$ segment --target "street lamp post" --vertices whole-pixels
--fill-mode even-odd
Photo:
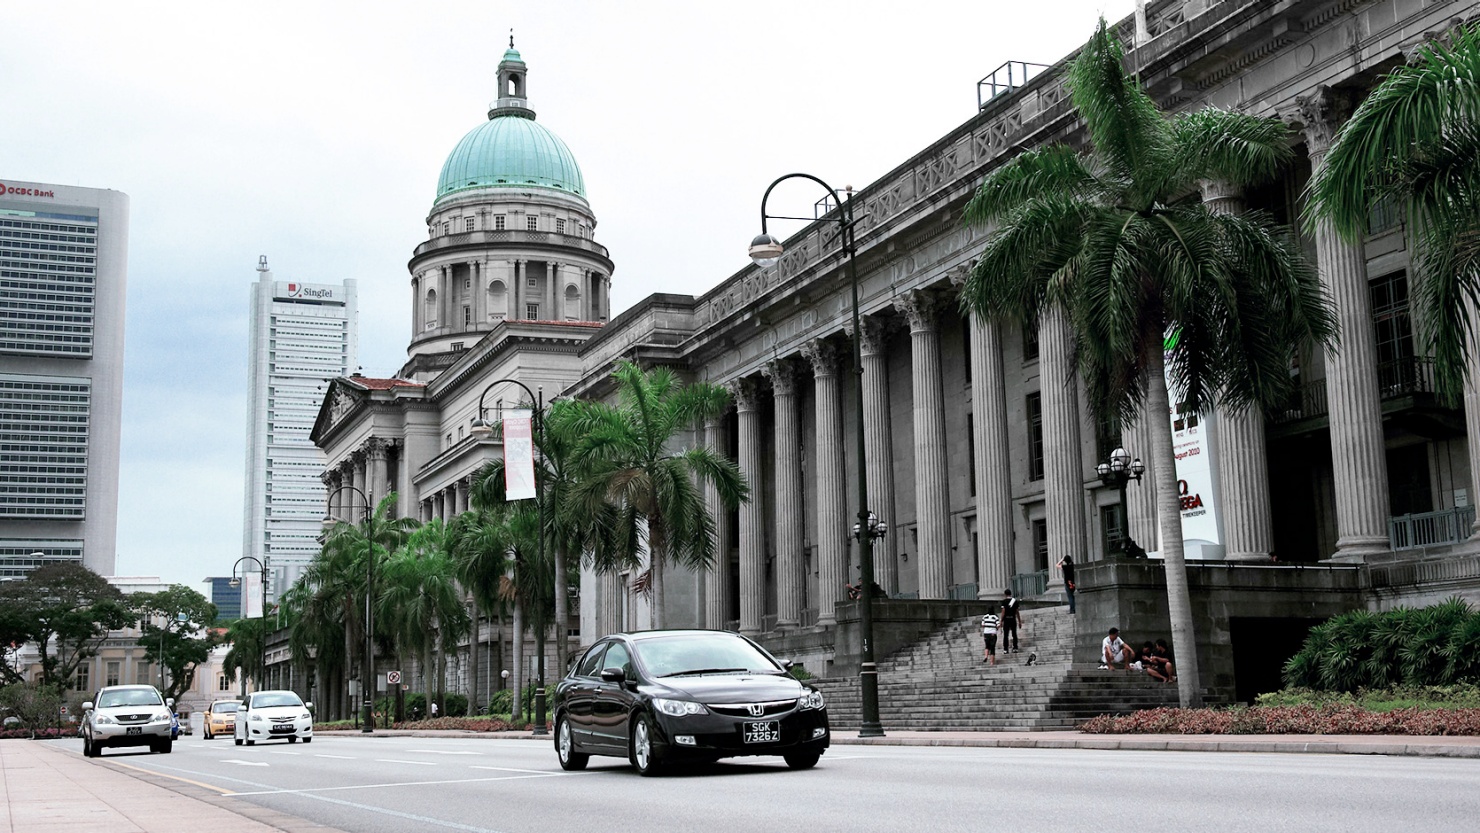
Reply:
[[[476,418],[472,422],[471,431],[483,437],[491,436],[494,425],[486,419],[485,401],[487,393],[500,384],[514,384],[521,388],[535,405],[533,413],[533,446],[537,449],[542,438],[542,421],[544,404],[542,386],[537,393],[521,381],[511,378],[490,381],[480,396]],[[546,735],[545,651],[539,650],[536,671],[538,685],[535,696],[535,722],[532,735]],[[534,468],[537,526],[537,556],[541,565],[545,563],[545,514],[543,485],[540,481],[539,467]],[[563,592],[564,577],[556,576],[555,592]],[[564,639],[564,634],[557,634],[557,638]]]
[[[791,173],[775,179],[766,190],[761,205],[761,234],[754,238],[748,252],[757,265],[768,267],[778,262],[784,250],[780,241],[767,233],[767,220],[771,218],[810,221],[815,218],[791,217],[766,214],[768,197],[779,183],[794,178],[807,179],[820,185],[837,204],[835,215],[839,229],[839,237],[846,259],[852,299],[854,396],[857,422],[856,442],[858,511],[854,534],[859,546],[861,577],[861,635],[860,682],[862,698],[862,718],[859,737],[880,737],[884,735],[879,716],[877,670],[874,659],[872,602],[874,579],[872,546],[878,524],[871,525],[866,476],[866,446],[863,428],[865,419],[861,341],[862,337],[851,187],[845,198],[820,178],[804,173]]]
[[[238,559],[232,567],[232,576],[228,584],[233,590],[241,585],[241,580],[238,576],[238,569],[244,561],[251,561],[259,567],[261,581],[261,622],[260,669],[261,677],[258,681],[259,689],[266,687],[267,649],[267,595],[269,568],[269,557],[265,556],[260,559],[254,556],[246,555]],[[161,667],[161,680],[163,685],[163,667]],[[245,575],[244,569],[241,575]]]
[[[1118,489],[1121,517],[1121,534],[1118,539],[1119,551],[1123,557],[1136,545],[1130,534],[1127,501],[1127,485],[1130,480],[1140,481],[1145,471],[1145,466],[1139,458],[1134,458],[1122,447],[1117,447],[1112,451],[1107,460],[1100,462],[1096,467],[1096,471],[1104,485],[1113,487]]]
[[[341,491],[351,491],[359,495],[364,503],[364,534],[367,550],[367,580],[364,617],[365,629],[365,647],[361,670],[362,704],[363,711],[361,733],[370,733],[374,731],[373,700],[375,691],[373,675],[373,590],[375,555],[373,542],[370,538],[370,519],[372,512],[371,497],[364,491],[351,485],[341,485],[326,497],[332,507],[333,497]],[[327,530],[341,521],[327,513],[322,523]]]

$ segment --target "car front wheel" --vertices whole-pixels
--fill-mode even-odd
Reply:
[[[589,755],[576,751],[568,720],[562,716],[557,722],[556,733],[556,748],[559,761],[563,769],[569,771],[584,770],[589,762]]]
[[[654,776],[661,772],[661,764],[656,755],[653,746],[654,729],[651,717],[645,714],[638,717],[632,732],[629,754],[630,761],[641,776]]]
[[[208,727],[204,729],[204,740],[211,740],[213,736],[212,735]]]
[[[240,738],[235,738],[234,742],[236,746],[239,746],[243,745],[244,741]]]
[[[97,757],[100,755],[100,751],[96,744],[85,736],[84,737],[84,748],[83,752],[86,757]]]
[[[797,752],[786,753],[783,757],[788,766],[793,769],[809,769],[815,766],[818,762],[821,756],[821,752],[811,751],[799,751]]]

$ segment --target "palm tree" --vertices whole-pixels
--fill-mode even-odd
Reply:
[[[358,649],[363,661],[361,668],[372,671],[373,657],[365,656],[367,596],[370,589],[370,571],[380,576],[385,558],[403,544],[419,523],[412,518],[397,518],[393,514],[397,494],[393,492],[383,498],[375,508],[359,524],[341,521],[327,532],[321,554],[305,571],[303,578],[315,585],[325,586],[340,605],[340,614],[346,624],[345,637],[355,647],[345,649],[350,656]],[[363,680],[369,686],[374,680]]]
[[[457,566],[452,554],[452,538],[449,527],[439,519],[433,519],[412,532],[404,545],[391,554],[378,578],[376,617],[389,630],[397,645],[417,652],[422,660],[426,696],[431,700],[434,691],[441,713],[445,715],[445,665],[447,650],[455,648],[460,637],[467,631],[469,619],[456,578]],[[435,647],[438,655],[434,672],[430,656]]]
[[[1238,216],[1215,213],[1192,198],[1203,179],[1241,185],[1273,177],[1290,158],[1286,127],[1279,122],[1210,108],[1168,119],[1123,67],[1122,47],[1102,20],[1095,34],[1067,70],[1073,102],[1083,120],[1093,152],[1081,154],[1062,144],[1024,152],[990,173],[966,208],[966,222],[996,226],[966,285],[962,305],[983,318],[1034,326],[1044,312],[1062,311],[1073,330],[1078,368],[1097,411],[1131,421],[1138,411],[1161,421],[1168,412],[1169,386],[1194,413],[1216,403],[1229,411],[1278,403],[1289,389],[1288,358],[1304,340],[1330,341],[1336,325],[1313,271],[1285,230],[1260,211]],[[1152,454],[1172,633],[1178,658],[1180,701],[1185,708],[1200,704],[1200,680],[1188,589],[1170,426],[1157,432]],[[1176,349],[1166,352],[1167,334],[1176,333]]]
[[[501,513],[485,508],[477,486],[479,475],[475,477],[475,484],[470,493],[471,509],[455,517],[451,524],[451,551],[456,577],[469,594],[475,609],[481,614],[490,617],[501,614],[506,606],[499,596],[499,584],[512,565],[510,554],[512,548]],[[474,678],[471,688],[470,708],[480,708],[487,703],[471,704],[477,698],[477,629],[470,640],[470,651],[474,659],[472,666]],[[490,669],[490,680],[494,672]]]
[[[730,509],[749,499],[749,487],[736,464],[703,444],[674,451],[675,435],[723,412],[730,398],[723,388],[703,381],[683,386],[669,368],[658,368],[645,372],[633,363],[622,361],[613,370],[620,397],[617,406],[587,401],[572,403],[571,430],[583,437],[576,461],[583,478],[570,495],[574,506],[590,514],[614,508],[608,560],[639,559],[645,541],[649,562],[647,582],[652,598],[652,628],[664,628],[665,615],[663,570],[669,560],[694,568],[707,568],[714,559],[714,521],[704,501],[703,484],[714,482],[722,503]]]
[[[289,647],[295,663],[302,670],[311,673],[319,692],[316,699],[322,701],[321,712],[336,719],[342,716],[341,696],[348,660],[346,632],[342,602],[334,595],[342,589],[338,584],[315,581],[314,575],[322,577],[327,571],[317,570],[304,573],[281,597],[280,606],[289,634]],[[325,557],[322,551],[314,561]]]
[[[1418,241],[1412,275],[1417,316],[1425,322],[1424,335],[1434,359],[1439,390],[1452,399],[1458,394],[1467,375],[1465,360],[1475,337],[1471,310],[1480,305],[1480,24],[1453,29],[1450,43],[1433,42],[1420,49],[1413,63],[1394,69],[1364,100],[1338,134],[1309,186],[1308,220],[1329,220],[1346,239],[1357,240],[1366,232],[1370,212],[1379,202],[1392,201],[1404,209],[1409,229]]]
[[[262,618],[249,618],[243,617],[229,623],[226,638],[232,646],[223,659],[223,670],[233,673],[243,679],[247,677],[260,681],[265,679],[265,669],[263,665],[264,648],[267,635],[266,619]]]

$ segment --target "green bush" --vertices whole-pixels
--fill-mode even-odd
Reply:
[[[1324,692],[1356,692],[1360,690],[1386,690],[1396,686],[1427,687],[1480,682],[1480,615],[1461,599],[1454,598],[1427,608],[1401,608],[1380,613],[1353,611],[1333,618],[1311,630],[1301,650],[1284,665],[1286,687]]]
[[[1266,707],[1343,705],[1353,705],[1372,711],[1382,712],[1400,709],[1455,709],[1480,708],[1480,684],[1457,684],[1445,686],[1399,686],[1375,690],[1362,689],[1356,692],[1327,692],[1304,688],[1295,688],[1258,695],[1256,705]]]
[[[513,689],[506,688],[494,692],[489,702],[489,714],[507,716],[512,714],[512,709],[514,693]],[[538,686],[533,682],[524,687],[522,700],[523,704],[521,714],[526,717],[533,714],[535,696]],[[547,698],[552,698],[554,686],[549,684],[546,689]],[[547,706],[551,700],[547,699]]]
[[[453,693],[446,693],[444,696],[445,712],[445,717],[461,717],[468,715],[468,699],[466,695]]]

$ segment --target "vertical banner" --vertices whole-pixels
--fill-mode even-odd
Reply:
[[[509,411],[503,421],[503,444],[507,500],[531,499],[535,497],[532,432],[532,412],[528,409],[514,409]]]
[[[253,571],[245,574],[241,583],[242,599],[241,611],[244,618],[258,618],[262,616],[262,578],[260,572]]]
[[[1217,429],[1214,412],[1199,414],[1188,411],[1177,401],[1178,395],[1172,376],[1172,354],[1177,349],[1180,333],[1174,329],[1167,333],[1164,343],[1166,355],[1166,381],[1171,401],[1168,416],[1173,439],[1173,452],[1182,525],[1184,557],[1195,560],[1214,560],[1223,558],[1221,521],[1218,504],[1217,465],[1214,434]]]

